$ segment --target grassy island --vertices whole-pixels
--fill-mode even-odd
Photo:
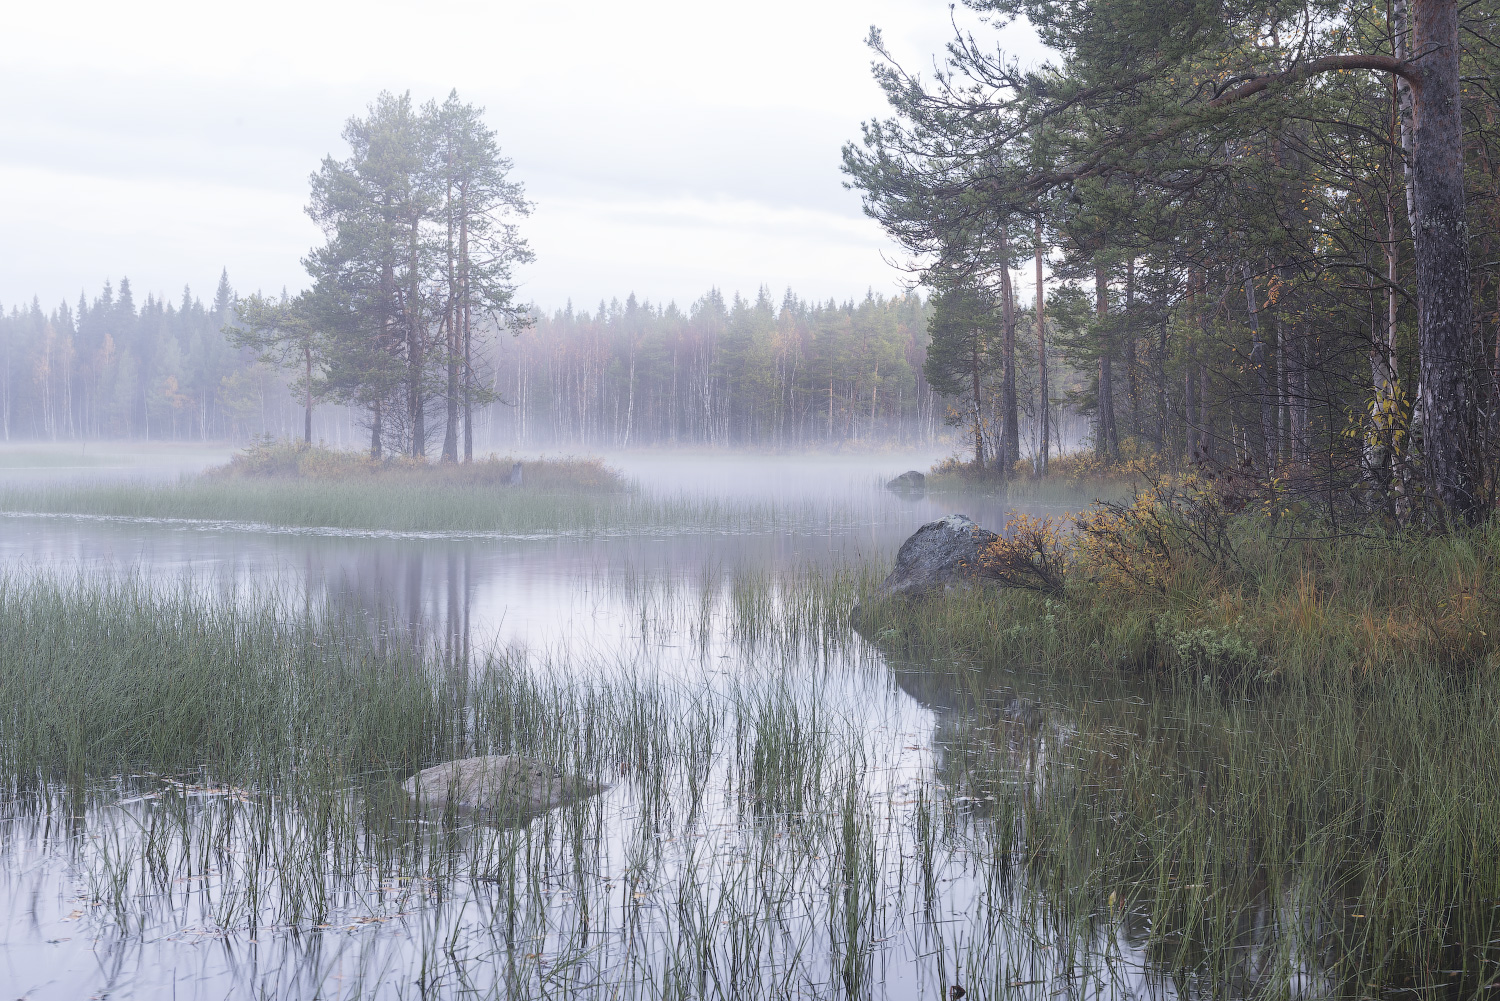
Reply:
[[[172,483],[137,482],[26,484],[0,489],[0,510],[16,514],[40,514],[123,519],[177,520],[312,529],[385,532],[432,532],[537,535],[576,532],[735,530],[801,516],[765,505],[733,505],[708,499],[650,497],[598,458],[561,457],[519,460],[519,483],[512,482],[518,463],[512,456],[493,456],[468,463],[438,463],[401,457],[376,460],[362,454],[291,442],[263,442],[235,455],[227,464]]]

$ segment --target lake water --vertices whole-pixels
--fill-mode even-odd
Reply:
[[[233,601],[275,598],[288,607],[342,608],[467,655],[524,648],[556,669],[614,678],[669,677],[683,683],[683,710],[736,721],[739,745],[761,755],[768,727],[805,719],[837,753],[816,765],[810,786],[824,801],[746,816],[747,751],[706,753],[701,776],[668,767],[664,798],[622,778],[580,813],[543,818],[519,830],[471,829],[461,855],[529,860],[509,882],[354,871],[327,877],[333,896],[316,923],[289,914],[267,887],[246,898],[244,859],[257,834],[233,828],[254,792],[126,777],[75,807],[11,803],[5,810],[0,998],[627,997],[738,996],[753,983],[758,996],[936,998],[961,981],[975,998],[1044,991],[1066,982],[1075,996],[1175,993],[1144,961],[1139,929],[1101,928],[1092,965],[1065,955],[1046,915],[1004,903],[1016,888],[997,884],[996,852],[1009,854],[988,825],[982,797],[943,787],[952,722],[967,712],[943,665],[891,665],[852,633],[822,644],[757,644],[735,629],[734,582],[889,559],[916,527],[957,510],[992,528],[1004,524],[1004,504],[992,499],[902,498],[880,487],[893,474],[930,465],[933,456],[798,457],[645,454],[611,458],[646,491],[778,505],[796,517],[775,531],[499,538],[473,534],[292,531],[252,525],[35,516],[0,517],[0,564],[6,571],[133,575],[161,588],[192,586]],[[143,862],[165,794],[181,797],[180,825],[162,860],[190,855],[197,825],[229,825],[227,862],[199,869],[165,894],[124,871]],[[4,469],[0,477],[171,478],[216,460],[218,455],[162,453],[112,465]],[[1065,725],[1052,713],[1032,710],[1002,726],[1025,776]],[[123,923],[101,901],[110,872],[132,899]]]

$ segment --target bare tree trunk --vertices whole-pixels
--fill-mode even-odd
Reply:
[[[1387,286],[1383,370],[1375,379],[1377,388],[1383,384],[1399,384],[1396,355],[1398,310],[1399,305],[1398,284],[1400,241],[1397,224],[1394,188],[1398,154],[1394,152],[1398,145],[1404,148],[1407,129],[1403,123],[1401,88],[1404,82],[1398,77],[1392,77],[1391,138],[1392,155],[1390,183],[1386,200],[1386,240],[1384,245]],[[1409,182],[1405,186],[1409,211],[1413,208]],[[1404,16],[1405,0],[1400,0],[1399,5]],[[1409,168],[1402,167],[1404,171],[1409,174]]]
[[[1481,516],[1481,459],[1476,446],[1482,430],[1478,406],[1480,359],[1472,327],[1469,238],[1465,212],[1463,126],[1460,110],[1460,42],[1457,0],[1414,0],[1414,50],[1423,81],[1415,105],[1415,160],[1413,184],[1418,222],[1415,237],[1419,316],[1419,349],[1422,367],[1419,394],[1422,417],[1423,458],[1429,482],[1446,518],[1472,523]]]
[[[981,380],[979,354],[979,332],[975,331],[971,346],[971,371],[974,408],[974,422],[973,427],[976,470],[984,470],[986,451],[985,447],[982,405]]]
[[[1304,329],[1299,339],[1298,354],[1298,377],[1299,381],[1298,400],[1301,460],[1304,465],[1308,465],[1311,460],[1312,439],[1311,416],[1311,384],[1312,352],[1307,330]]]
[[[1187,362],[1184,388],[1185,442],[1187,458],[1190,463],[1195,462],[1199,459],[1201,451],[1201,442],[1197,422],[1197,387],[1198,381],[1197,340],[1190,332],[1187,336]],[[1195,301],[1193,308],[1196,313],[1197,305]]]
[[[458,388],[458,359],[459,339],[456,313],[459,280],[456,272],[454,218],[454,193],[451,180],[446,189],[446,220],[447,228],[445,248],[448,283],[448,293],[444,307],[443,323],[446,371],[444,438],[440,460],[447,462],[457,462],[459,409]]]
[[[1210,378],[1208,366],[1200,363],[1198,367],[1199,385],[1198,397],[1199,409],[1200,446],[1204,460],[1212,460],[1215,456],[1214,430],[1212,426],[1209,407],[1210,391]]]
[[[1118,459],[1119,453],[1118,439],[1114,419],[1112,363],[1112,349],[1106,328],[1108,323],[1108,297],[1107,274],[1102,262],[1096,259],[1095,272],[1096,313],[1099,325],[1099,368],[1097,410],[1096,450],[1100,456],[1112,462]]]
[[[1393,79],[1396,92],[1399,143],[1402,153],[1404,183],[1409,225],[1415,240],[1418,227],[1418,216],[1414,185],[1415,105],[1414,94],[1410,81],[1398,76]],[[1396,58],[1405,61],[1411,58],[1411,27],[1408,0],[1394,0],[1392,33],[1393,51]]]
[[[473,462],[473,372],[471,315],[472,311],[468,238],[467,194],[461,198],[459,249],[459,282],[460,296],[459,309],[463,355],[463,417],[464,463]],[[518,415],[524,435],[525,413],[521,410]],[[523,401],[517,401],[517,407],[525,406]]]
[[[1037,475],[1045,475],[1048,464],[1049,436],[1049,414],[1045,317],[1045,303],[1043,270],[1044,250],[1042,240],[1043,228],[1041,219],[1039,215],[1035,224],[1036,318],[1038,346],[1039,384],[1039,448]]]
[[[1014,293],[1011,277],[1007,227],[1002,225],[999,233],[1002,270],[1002,310],[1003,328],[1002,363],[1003,367],[1001,400],[1002,416],[1001,438],[997,450],[997,462],[1001,478],[1008,478],[1014,465],[1019,458],[1019,427],[1015,380],[1015,337],[1016,329]]]
[[[415,212],[410,220],[409,249],[410,284],[407,290],[405,307],[408,344],[408,401],[410,441],[409,453],[413,458],[425,456],[425,401],[423,397],[424,355],[424,338],[421,328],[419,252],[418,238],[420,221]]]
[[[1127,264],[1125,314],[1127,326],[1125,344],[1125,361],[1127,368],[1127,389],[1130,407],[1130,433],[1139,436],[1141,432],[1141,406],[1139,376],[1138,347],[1133,316],[1136,266],[1136,260],[1132,255]]]
[[[458,456],[459,395],[458,374],[458,342],[457,325],[452,304],[446,308],[443,324],[446,361],[444,439],[440,461],[456,462]]]
[[[1166,452],[1169,437],[1169,396],[1167,372],[1168,336],[1169,326],[1164,314],[1159,325],[1155,376],[1157,385],[1157,435],[1156,446],[1159,451]]]
[[[1242,263],[1245,296],[1252,337],[1251,364],[1256,369],[1258,398],[1262,438],[1264,469],[1269,474],[1275,467],[1274,440],[1274,397],[1259,316],[1259,310],[1251,268],[1248,260]]]
[[[381,402],[377,400],[372,406],[371,439],[371,458],[378,460],[382,458],[382,411]]]
[[[1288,377],[1289,373],[1288,354],[1290,347],[1286,324],[1279,314],[1276,318],[1276,329],[1277,345],[1276,349],[1278,400],[1277,408],[1278,434],[1278,458],[1283,461],[1290,458],[1289,436],[1290,402]]]
[[[634,348],[632,348],[630,356],[628,399],[623,432],[621,442],[621,447],[629,447],[634,423],[635,387],[635,381],[636,361]]]
[[[310,445],[312,436],[313,395],[312,390],[312,358],[311,345],[305,342],[304,347],[305,375],[306,385],[304,427],[304,442]]]

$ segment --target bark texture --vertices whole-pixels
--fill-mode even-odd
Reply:
[[[1413,50],[1421,81],[1416,93],[1413,186],[1416,216],[1415,247],[1419,307],[1419,351],[1422,368],[1419,391],[1426,478],[1445,518],[1471,523],[1481,515],[1480,460],[1477,447],[1481,434],[1477,397],[1481,363],[1472,318],[1469,246],[1464,187],[1463,125],[1460,110],[1460,50],[1458,4],[1453,0],[1413,0]]]

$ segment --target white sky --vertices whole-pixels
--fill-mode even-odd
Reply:
[[[303,287],[300,259],[321,237],[304,213],[308,177],[325,154],[346,155],[338,133],[382,89],[439,99],[456,86],[461,98],[481,105],[538,209],[522,226],[538,257],[523,273],[524,295],[548,309],[629,294],[686,305],[711,286],[751,294],[762,284],[820,300],[899,290],[904,276],[881,260],[895,251],[841,183],[839,151],[864,119],[886,115],[884,98],[871,80],[865,34],[873,23],[907,65],[928,67],[952,32],[945,0],[763,0],[759,4],[620,0],[362,3],[274,0],[217,5],[194,2],[54,2],[9,7],[0,104],[0,304],[7,309],[38,294],[46,308],[128,274],[140,301],[148,290],[177,299],[185,282],[207,300],[223,266],[240,292]],[[1004,44],[1025,59],[1039,52],[1029,32],[1012,27]]]

